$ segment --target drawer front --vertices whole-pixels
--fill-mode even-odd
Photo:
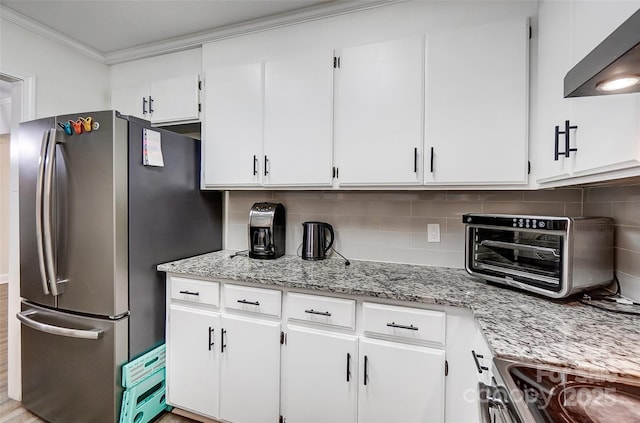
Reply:
[[[218,282],[196,280],[177,277],[171,277],[171,299],[210,305],[217,307],[220,305],[220,291]]]
[[[262,314],[277,317],[281,317],[281,292],[276,290],[248,287],[226,284],[223,286],[224,294],[224,304],[226,309],[236,310]]]
[[[363,324],[364,332],[371,334],[376,334],[416,341],[427,342],[444,346],[445,344],[445,312],[427,310],[370,303],[363,303],[363,304]]]
[[[355,329],[355,301],[344,299],[294,293],[289,293],[287,297],[287,302],[289,313],[289,319],[345,328],[351,329]]]

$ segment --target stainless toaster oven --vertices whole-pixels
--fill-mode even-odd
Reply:
[[[462,217],[465,225],[465,268],[471,275],[491,281],[519,288],[553,298],[563,298],[575,293],[610,283],[614,276],[613,247],[613,219],[604,217],[560,217],[513,215],[467,214]]]

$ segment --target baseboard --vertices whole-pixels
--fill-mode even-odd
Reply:
[[[9,279],[9,275],[6,273],[2,274],[0,274],[0,284],[4,284],[8,283]]]

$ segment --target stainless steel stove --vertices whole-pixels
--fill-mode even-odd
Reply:
[[[481,407],[485,421],[510,423],[514,422],[523,423],[640,423],[640,379],[584,372],[572,369],[516,362],[494,358],[494,386],[481,386]]]

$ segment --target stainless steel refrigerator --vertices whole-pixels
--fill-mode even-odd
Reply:
[[[221,249],[221,193],[200,191],[200,141],[150,126],[148,122],[111,111],[102,111],[46,118],[21,124],[19,136],[20,261],[20,293],[23,298],[21,310],[17,317],[21,321],[22,401],[25,407],[49,422],[118,422],[122,392],[120,385],[122,365],[164,342],[165,312],[165,280],[155,268],[159,263]],[[92,125],[80,134],[59,125],[73,122]]]

